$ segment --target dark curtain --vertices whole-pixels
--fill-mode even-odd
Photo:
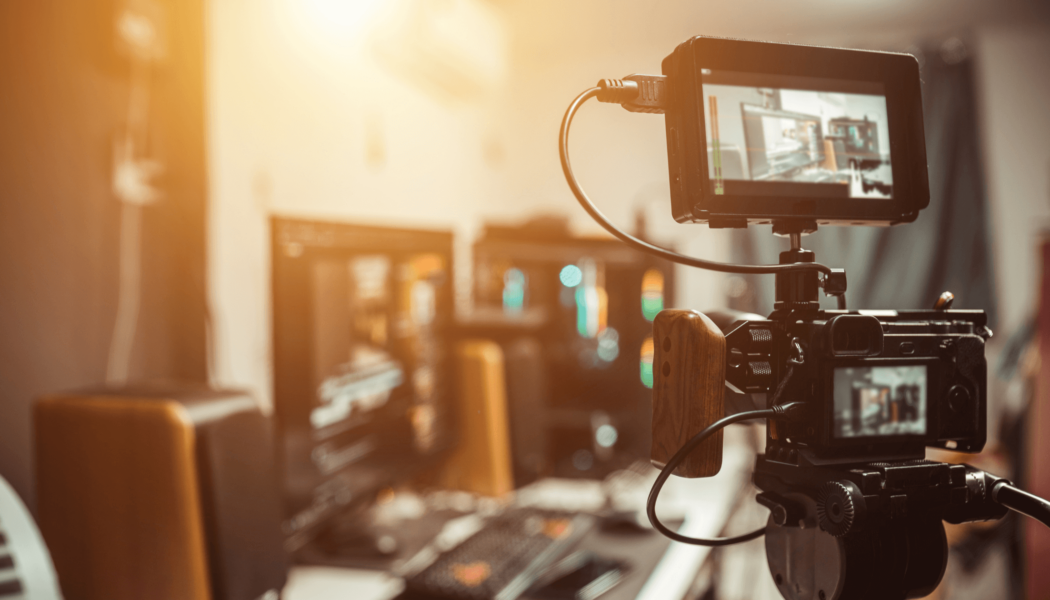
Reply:
[[[888,228],[864,227],[826,227],[803,239],[803,246],[816,252],[817,261],[832,267],[845,267],[848,278],[847,300],[851,309],[901,309],[930,308],[940,293],[948,289],[957,297],[952,308],[978,308],[987,310],[992,327],[995,323],[996,300],[989,239],[988,204],[981,160],[982,147],[978,136],[973,63],[961,41],[954,39],[916,54],[921,66],[925,126],[931,202],[914,223]],[[734,260],[751,264],[776,263],[778,253],[787,248],[787,241],[772,236],[768,227],[734,231]],[[768,314],[773,305],[773,276],[745,277],[746,285],[730,285],[732,308]],[[822,298],[822,306],[834,308],[834,300]]]

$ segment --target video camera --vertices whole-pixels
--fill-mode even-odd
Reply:
[[[654,321],[652,462],[662,470],[649,497],[648,517],[661,533],[681,542],[720,547],[765,536],[769,568],[780,593],[790,600],[918,597],[930,593],[942,579],[948,556],[942,519],[954,523],[1002,518],[1008,507],[1050,524],[1050,503],[1014,488],[1008,481],[970,467],[924,460],[926,446],[979,453],[986,441],[986,342],[991,336],[983,310],[951,310],[952,294],[945,292],[928,311],[846,311],[846,272],[816,263],[814,253],[802,248],[802,237],[822,225],[887,226],[914,221],[929,201],[919,68],[914,56],[695,36],[663,60],[663,76],[637,75],[602,82],[576,97],[562,123],[559,148],[567,183],[584,209],[609,232],[635,248],[685,265],[722,272],[776,275],[776,303],[768,319],[740,321],[723,331],[697,311],[665,310]],[[629,236],[607,220],[579,186],[568,159],[568,132],[579,105],[591,97],[637,112],[664,114],[672,210],[675,220],[721,228],[766,224],[791,242],[777,265],[731,265],[685,256]],[[757,458],[754,476],[759,502],[771,510],[767,527],[732,538],[704,539],[686,537],[665,527],[656,517],[655,501],[668,476],[709,477],[720,471],[723,428],[731,423],[768,418],[765,453]],[[766,408],[725,416],[725,387],[737,392],[766,395]],[[837,311],[820,309],[819,289],[839,299]]]

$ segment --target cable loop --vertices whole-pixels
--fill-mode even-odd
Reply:
[[[572,170],[568,154],[568,135],[574,115],[582,104],[587,100],[598,95],[600,88],[593,87],[580,94],[570,105],[563,119],[559,135],[559,151],[562,169],[571,190],[579,203],[590,216],[609,233],[636,249],[679,264],[717,272],[744,274],[770,274],[816,270],[825,274],[831,274],[832,270],[827,266],[817,263],[798,263],[778,265],[741,265],[715,262],[684,255],[650,244],[632,236],[621,230],[608,220],[581,188]]]
[[[746,420],[777,417],[777,411],[770,409],[739,413],[726,417],[712,424],[693,437],[680,449],[676,452],[661,470],[649,493],[646,507],[649,520],[657,531],[675,541],[687,544],[714,547],[728,546],[758,538],[765,533],[765,527],[735,537],[706,539],[685,536],[669,529],[656,516],[656,501],[664,484],[673,472],[690,453],[705,440],[719,430],[731,424]]]

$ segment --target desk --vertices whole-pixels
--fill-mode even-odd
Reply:
[[[711,548],[673,543],[654,532],[630,531],[608,531],[597,527],[582,539],[578,547],[610,558],[626,560],[631,566],[631,570],[620,584],[602,596],[602,600],[675,600],[684,596],[710,552]],[[677,530],[686,535],[713,538],[721,533],[732,512],[740,490],[747,480],[754,455],[744,445],[726,443],[722,472],[717,478],[688,480],[673,478],[669,480],[659,506],[673,511],[675,507],[683,508],[684,518]],[[283,600],[414,600],[402,592],[403,585],[400,579],[382,571],[306,565],[297,565],[291,571],[289,581],[283,593]]]
[[[401,580],[383,571],[300,565],[293,568],[283,595],[284,600],[418,600],[417,596],[402,592],[403,586]],[[655,532],[606,532],[597,528],[580,541],[578,549],[591,551],[606,557],[624,561],[631,566],[623,581],[603,596],[601,600],[626,600],[637,598],[672,543]],[[670,578],[686,587],[692,582],[695,572],[689,571]],[[520,600],[529,600],[526,595]]]

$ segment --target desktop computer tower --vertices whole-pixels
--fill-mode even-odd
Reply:
[[[196,388],[165,386],[103,388],[39,398],[34,407],[38,520],[55,565],[64,598],[68,600],[180,599],[249,600],[278,596],[286,578],[288,565],[280,523],[281,514],[270,422],[248,394]]]

